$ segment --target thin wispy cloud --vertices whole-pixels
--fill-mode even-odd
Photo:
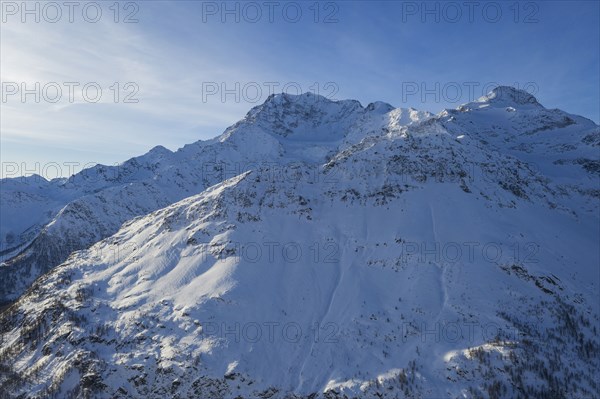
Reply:
[[[599,120],[598,75],[598,44],[597,5],[586,1],[578,7],[539,5],[536,24],[515,23],[508,9],[500,23],[487,23],[483,20],[430,23],[419,14],[408,16],[400,3],[338,2],[334,23],[316,23],[309,9],[298,23],[290,23],[277,14],[271,23],[265,17],[254,23],[218,15],[206,15],[200,2],[159,2],[138,3],[137,23],[115,23],[106,3],[104,18],[93,24],[79,18],[72,24],[64,18],[57,23],[21,21],[19,16],[9,16],[1,26],[1,80],[33,88],[35,84],[59,83],[63,91],[59,102],[34,101],[31,94],[22,102],[20,94],[10,95],[2,104],[1,132],[3,161],[35,161],[17,145],[35,140],[37,144],[70,149],[61,152],[49,151],[45,160],[61,160],[75,147],[74,157],[86,157],[85,152],[105,154],[98,162],[118,162],[161,144],[173,150],[195,140],[213,138],[245,114],[249,108],[265,100],[270,91],[311,91],[338,99],[355,98],[364,103],[378,100],[435,112],[471,100],[466,83],[477,82],[476,97],[490,84],[533,84],[541,103]],[[454,101],[422,93],[427,90],[443,90],[445,84],[459,84],[464,92]],[[95,103],[83,97],[83,85],[94,82],[88,93],[93,96],[95,86],[102,88],[102,97]],[[72,99],[64,82],[77,82]],[[578,25],[575,29],[564,31],[560,24]],[[407,87],[420,89],[416,94],[407,95]],[[576,70],[569,59],[578,58]],[[365,18],[377,24],[361,24]]]

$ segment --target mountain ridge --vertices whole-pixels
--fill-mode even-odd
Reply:
[[[590,121],[555,110],[546,110],[528,93],[521,90],[500,86],[478,101],[435,115],[426,112],[399,108],[381,114],[381,109],[388,110],[389,104],[363,107],[357,100],[333,101],[317,94],[307,93],[301,95],[275,94],[248,112],[245,118],[228,128],[213,140],[199,141],[173,152],[158,146],[141,156],[133,158],[116,167],[97,165],[67,179],[44,183],[36,180],[37,188],[31,189],[19,179],[3,180],[1,239],[4,267],[0,268],[4,283],[0,285],[0,302],[15,299],[32,280],[52,267],[59,260],[64,260],[72,250],[82,249],[114,232],[128,219],[148,212],[201,191],[211,185],[262,163],[283,164],[297,162],[324,163],[338,151],[346,149],[366,138],[383,134],[402,134],[411,125],[420,123],[421,129],[445,131],[447,126],[458,137],[473,127],[457,124],[457,117],[468,115],[465,122],[470,124],[481,110],[486,121],[478,121],[488,132],[498,128],[482,105],[506,98],[514,105],[525,104],[526,108],[517,113],[500,107],[498,117],[505,118],[508,113],[513,120],[508,123],[509,132],[529,126],[536,126],[532,132],[580,125],[591,132],[586,138],[592,142],[599,135],[597,126]],[[114,216],[105,220],[99,214],[80,228],[91,233],[82,238],[78,232],[73,237],[63,230],[53,235],[51,225],[54,218],[81,213],[87,218],[95,213],[91,207]],[[589,148],[586,156],[573,159],[553,159],[562,166],[572,164],[593,171],[600,170],[600,165]],[[23,269],[29,277],[21,282],[15,279],[14,268]],[[581,147],[575,139],[553,145],[568,148]],[[45,247],[54,248],[61,239],[63,250],[50,249],[50,256],[39,257]],[[534,144],[521,143],[525,152],[533,152]],[[594,188],[575,187],[578,191],[594,193]],[[148,202],[130,201],[126,198],[149,198]],[[111,194],[120,191],[119,186],[127,196]],[[35,249],[27,249],[38,237]],[[521,123],[514,115],[524,113]],[[524,151],[512,153],[522,158]],[[27,217],[14,217],[27,212]],[[532,110],[528,109],[531,104],[537,104]],[[488,135],[480,142],[489,141]],[[187,163],[193,167],[182,168]],[[471,135],[480,135],[476,130]],[[19,201],[24,196],[28,201]]]
[[[531,103],[493,106],[478,101],[436,115],[395,109],[381,115],[386,105],[359,107],[353,102],[334,105],[324,101],[319,111],[304,97],[275,96],[268,101],[287,104],[285,113],[261,108],[225,131],[220,139],[193,144],[171,154],[159,150],[154,153],[203,167],[171,174],[172,166],[141,160],[128,163],[123,183],[72,202],[50,226],[59,232],[46,239],[60,251],[66,237],[87,232],[92,245],[73,252],[44,274],[9,308],[1,312],[0,388],[14,398],[23,393],[69,397],[184,397],[297,399],[439,397],[593,397],[600,389],[593,376],[600,372],[598,253],[591,251],[600,239],[598,211],[597,124]],[[332,130],[326,140],[311,143],[309,126],[320,120]],[[142,201],[134,207],[143,214],[121,212],[120,206],[154,191],[157,203]],[[180,187],[181,200],[163,194],[189,178],[202,184]],[[85,227],[88,220],[101,220],[112,214],[105,230]],[[152,176],[136,183],[134,176]]]

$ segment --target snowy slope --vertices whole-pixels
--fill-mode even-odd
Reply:
[[[477,102],[433,116],[395,110],[381,103],[363,108],[353,102],[297,107],[281,96],[271,99],[206,147],[244,139],[250,153],[254,142],[295,162],[282,174],[276,163],[263,163],[178,202],[124,223],[116,233],[83,251],[72,253],[68,260],[42,277],[13,306],[1,314],[0,388],[10,397],[25,393],[47,397],[111,397],[288,398],[599,397],[595,376],[600,372],[598,277],[598,172],[583,162],[553,162],[559,159],[586,159],[597,162],[597,126],[586,119],[547,109],[515,89],[499,88]],[[179,152],[197,153],[195,144]]]
[[[556,109],[546,109],[532,96],[525,92],[506,87],[499,87],[487,96],[483,97],[476,102],[464,105],[455,110],[447,110],[441,114],[440,121],[448,131],[458,135],[467,132],[469,138],[476,140],[488,149],[512,156],[521,160],[557,185],[561,194],[568,197],[581,197],[583,203],[578,211],[596,214],[598,209],[600,165],[600,129],[591,120]]]
[[[1,213],[0,232],[0,260],[5,261],[0,266],[0,304],[18,298],[36,278],[65,260],[72,251],[82,249],[116,232],[122,223],[134,217],[145,214],[197,193],[212,185],[258,166],[280,165],[280,169],[273,173],[284,174],[296,162],[313,162],[316,168],[349,139],[365,136],[365,128],[379,129],[381,124],[395,126],[427,118],[430,114],[400,109],[392,111],[389,116],[381,116],[381,110],[372,106],[363,107],[356,101],[331,101],[316,95],[307,94],[300,96],[281,95],[270,97],[265,103],[250,110],[246,117],[213,140],[196,142],[174,152],[158,146],[143,156],[133,158],[118,166],[99,165],[76,174],[67,180],[56,179],[49,182],[38,176],[28,178],[4,179],[0,182]]]

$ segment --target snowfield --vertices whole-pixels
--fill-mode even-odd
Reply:
[[[582,117],[544,108],[529,93],[500,86],[478,101],[435,115],[376,102],[363,108],[357,101],[332,101],[310,94],[273,96],[214,140],[194,143],[174,152],[159,147],[114,169],[100,166],[65,181],[2,181],[2,211],[12,214],[30,208],[29,219],[2,218],[3,241],[11,232],[12,247],[0,269],[3,300],[19,299],[0,314],[0,392],[2,397],[195,398],[599,398],[596,376],[600,374],[599,236],[600,127]]]

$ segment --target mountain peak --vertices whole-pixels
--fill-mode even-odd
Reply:
[[[381,101],[377,101],[371,103],[367,105],[366,110],[371,112],[375,112],[383,114],[387,113],[395,109],[396,108],[388,103],[386,103]]]
[[[350,105],[354,108],[363,108],[359,101],[355,100],[339,100],[331,99],[322,95],[311,92],[307,92],[300,94],[291,94],[283,92],[281,93],[275,93],[268,96],[264,103],[254,108],[263,108],[277,106],[295,105],[298,106],[310,106],[317,105],[326,106],[330,104]]]
[[[151,150],[150,148],[149,153],[156,154],[170,154],[173,152],[161,145],[155,145]]]
[[[493,89],[487,94],[478,99],[477,102],[482,102],[496,104],[504,106],[507,105],[534,105],[541,106],[535,97],[527,91],[510,86],[498,86]]]
[[[284,92],[279,93],[274,93],[269,95],[263,104],[271,103],[276,104],[280,104],[288,102],[315,102],[319,101],[330,102],[333,101],[321,95],[314,93],[310,92],[306,92],[301,94],[292,94]]]
[[[332,137],[331,125],[341,124],[347,128],[350,123],[365,111],[359,101],[353,100],[333,100],[317,94],[307,92],[302,94],[296,95],[285,93],[273,94],[269,96],[263,104],[254,107],[247,114],[243,122],[247,124],[249,123],[268,132],[273,132],[281,136],[289,136],[296,133],[305,138],[309,136],[316,138]],[[344,131],[348,129],[344,128],[332,130]],[[232,128],[239,128],[238,123]]]

